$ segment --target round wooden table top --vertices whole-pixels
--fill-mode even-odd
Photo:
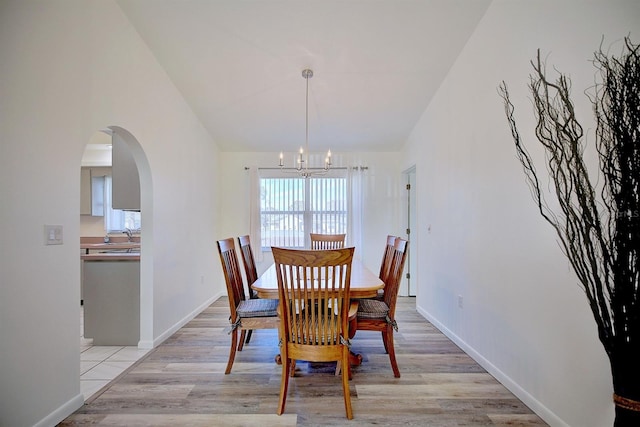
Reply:
[[[350,298],[371,298],[377,296],[378,290],[384,289],[384,283],[377,275],[367,268],[364,265],[359,259],[353,259],[351,271],[350,294]],[[257,292],[260,298],[271,299],[278,299],[278,288],[275,264],[273,264],[255,281],[251,287]]]

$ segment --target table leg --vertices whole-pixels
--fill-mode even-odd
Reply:
[[[358,300],[352,300],[349,313],[349,339],[353,339],[356,333],[357,329],[357,316]],[[350,351],[350,356],[349,358],[351,366],[357,366],[361,365],[363,359],[361,355]]]

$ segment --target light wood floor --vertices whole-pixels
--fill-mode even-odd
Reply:
[[[281,368],[273,362],[278,351],[276,330],[255,330],[251,342],[238,352],[231,375],[224,375],[230,339],[226,332],[229,310],[226,297],[219,299],[184,327],[88,400],[83,407],[63,421],[59,426],[319,426],[327,425],[380,426],[547,426],[543,421],[432,325],[415,311],[415,298],[400,297],[396,314],[400,330],[395,336],[395,347],[402,378],[394,378],[378,332],[360,331],[352,341],[352,349],[364,357],[362,365],[354,369],[351,387],[354,420],[348,421],[345,416],[340,380],[334,374],[334,365],[298,362],[296,375],[290,382],[285,414],[279,417],[275,413],[278,400]]]

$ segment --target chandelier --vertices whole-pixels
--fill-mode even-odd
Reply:
[[[279,160],[279,166],[283,172],[296,173],[305,178],[315,175],[321,175],[326,174],[331,167],[331,151],[328,150],[323,167],[317,168],[309,168],[309,143],[308,139],[309,131],[309,120],[308,116],[309,96],[309,80],[313,75],[313,71],[310,69],[304,69],[302,72],[302,76],[306,81],[306,95],[305,126],[306,130],[305,137],[305,147],[300,147],[296,162],[296,166],[293,168],[284,168],[284,153],[280,151]]]

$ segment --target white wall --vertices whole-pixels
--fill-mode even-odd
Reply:
[[[537,146],[533,133],[533,113],[526,87],[537,47],[541,49],[551,73],[554,66],[572,76],[574,102],[591,144],[594,139],[591,106],[583,91],[593,84],[595,70],[590,62],[604,35],[605,47],[629,34],[637,44],[640,38],[640,1],[529,1],[495,0],[421,119],[404,149],[405,166],[416,161],[418,196],[418,243],[418,308],[553,426],[600,427],[613,424],[612,386],[609,365],[585,296],[558,245],[553,231],[537,213],[517,158],[497,88],[501,80],[508,82],[521,134],[529,147]],[[535,159],[542,160],[540,150],[532,150]],[[463,296],[463,309],[458,308],[458,296]],[[619,42],[613,52],[620,52]]]
[[[0,90],[1,96],[0,189],[2,196],[0,218],[2,241],[0,301],[0,426],[53,425],[82,404],[79,385],[80,341],[79,172],[83,149],[95,131],[116,125],[131,133],[139,145],[138,156],[144,159],[148,168],[143,197],[142,271],[144,338],[147,343],[156,343],[222,292],[219,264],[214,262],[218,196],[215,172],[218,156],[217,147],[113,1],[92,2],[67,0],[44,2],[1,1],[0,5]],[[44,246],[44,224],[55,224],[64,226],[64,245]]]

